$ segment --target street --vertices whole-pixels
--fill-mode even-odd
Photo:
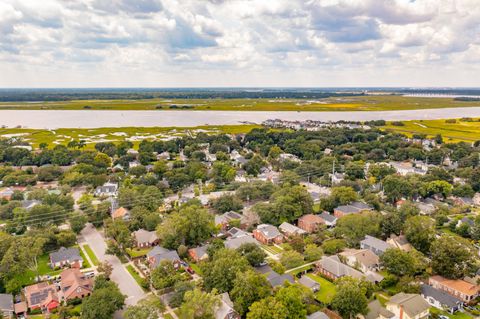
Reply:
[[[126,301],[126,305],[133,305],[137,304],[139,300],[143,299],[146,295],[142,289],[122,264],[120,260],[115,256],[105,254],[107,246],[103,237],[91,224],[87,224],[85,228],[82,230],[81,235],[83,242],[89,245],[97,257],[99,261],[107,261],[112,265],[113,269],[111,276],[110,275],[111,280],[117,283],[122,293],[127,296]]]

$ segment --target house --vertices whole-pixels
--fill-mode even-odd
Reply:
[[[27,211],[30,210],[37,205],[41,204],[41,201],[37,200],[23,200],[21,203],[23,209],[24,207]]]
[[[442,290],[437,289],[429,285],[423,284],[421,286],[421,294],[424,299],[432,306],[438,309],[447,311],[452,314],[457,311],[463,309],[463,301],[453,296]]]
[[[460,227],[462,224],[466,224],[471,227],[474,226],[474,221],[471,219],[467,217],[464,217],[457,222],[456,227]]]
[[[240,229],[236,227],[231,227],[226,233],[226,235],[232,238],[241,237],[246,235],[250,235],[247,232]]]
[[[50,284],[46,282],[41,282],[36,284],[28,286],[24,288],[25,296],[28,307],[31,310],[39,309],[43,311],[47,311],[49,312],[56,308],[60,305],[60,300],[58,295],[56,286],[54,284]]]
[[[460,206],[474,206],[475,204],[473,198],[469,197],[457,197],[453,196],[451,197],[450,197],[454,204]]]
[[[117,196],[118,192],[118,184],[116,183],[112,183],[108,182],[101,186],[99,186],[97,187],[94,192],[94,196],[98,197],[105,196],[109,196],[107,197],[113,196]]]
[[[207,251],[208,245],[203,245],[205,246],[201,246],[194,248],[189,249],[188,252],[189,256],[196,262],[208,259],[208,255]]]
[[[75,268],[71,268],[63,271],[60,275],[60,287],[64,301],[75,299],[82,299],[88,296],[92,293],[93,289],[93,278],[87,278],[79,269]]]
[[[227,229],[232,221],[239,221],[241,226],[243,219],[243,215],[233,211],[229,211],[221,215],[215,215],[215,225],[220,227],[222,229]]]
[[[422,201],[415,203],[415,205],[418,208],[421,215],[429,215],[433,213],[436,209],[436,206],[432,203],[427,202],[423,201]]]
[[[365,276],[361,272],[347,265],[342,263],[338,257],[339,256],[333,255],[335,256],[322,256],[321,260],[316,263],[316,270],[324,276],[333,280],[346,276],[348,276],[359,279],[363,278]]]
[[[413,174],[424,175],[428,172],[428,165],[420,161],[414,163],[406,161],[404,162],[389,162],[389,165],[396,170],[397,173],[403,176],[405,176],[409,174]]]
[[[278,228],[272,225],[266,224],[262,224],[257,226],[257,228],[253,231],[253,235],[255,239],[262,243],[267,245],[272,244],[279,244],[283,242],[283,236],[278,229]]]
[[[181,260],[178,254],[175,250],[169,250],[164,248],[160,246],[155,246],[154,248],[147,253],[146,258],[147,256],[147,260],[152,270],[160,265],[161,261],[166,260],[171,261],[177,268],[180,263]]]
[[[341,173],[336,173],[336,172],[332,174],[329,174],[331,179],[332,185],[336,185],[342,182],[345,178],[345,174]]]
[[[359,316],[360,318],[367,319],[394,319],[395,315],[384,307],[382,305],[378,300],[374,300],[368,304],[368,313],[364,316]]]
[[[308,214],[303,216],[298,219],[298,227],[309,233],[311,233],[315,232],[319,230],[320,226],[324,224],[324,219],[317,215],[312,214]]]
[[[374,209],[370,206],[364,203],[360,202],[356,201],[358,202],[353,202],[348,205],[343,205],[339,206],[334,209],[334,215],[336,218],[340,218],[347,215],[354,214],[366,211],[370,211]]]
[[[352,267],[359,269],[364,273],[371,271],[375,271],[379,269],[380,262],[379,258],[376,254],[371,251],[367,249],[347,249],[339,254],[344,259],[346,264]]]
[[[221,293],[220,304],[218,307],[215,311],[215,319],[239,319],[242,317],[234,310],[234,306],[233,303],[230,298],[228,292],[226,292],[222,294]]]
[[[386,309],[395,315],[398,319],[416,319],[427,318],[429,314],[430,305],[418,294],[412,294],[400,293],[393,296],[386,304]]]
[[[364,239],[360,242],[360,247],[363,249],[367,249],[371,251],[377,255],[377,256],[381,256],[387,249],[392,248],[388,243],[384,241],[374,237],[367,235],[366,235]]]
[[[155,246],[159,241],[159,239],[155,231],[147,231],[143,229],[139,229],[139,230],[133,232],[133,235],[137,248],[142,248]]]
[[[0,316],[3,318],[12,318],[14,313],[13,296],[10,294],[0,294]]]
[[[112,215],[112,219],[121,219],[125,221],[128,221],[130,218],[130,214],[129,210],[123,207],[121,207],[113,211]]]
[[[28,309],[27,303],[24,301],[14,304],[14,312],[18,319],[19,318],[26,318],[26,316]]]
[[[272,271],[267,274],[267,280],[273,288],[280,286],[282,286],[287,282],[291,283],[291,284],[295,283],[295,281],[292,275],[288,274],[283,274],[281,275],[275,272],[276,271]]]
[[[57,251],[49,254],[50,260],[50,267],[53,268],[65,267],[66,266],[80,268],[83,266],[83,259],[80,255],[79,249],[75,247],[68,248],[62,247]]]
[[[231,249],[236,249],[240,247],[242,245],[248,243],[253,243],[258,245],[259,243],[258,241],[247,233],[247,234],[242,236],[234,237],[227,238],[224,243],[225,247]]]
[[[318,311],[306,316],[307,319],[329,319],[329,318],[325,313],[321,311]]]
[[[429,278],[429,285],[436,289],[442,290],[466,303],[472,302],[475,298],[479,296],[480,287],[479,286],[460,279],[455,280],[442,277],[437,275]]]
[[[328,227],[333,227],[336,225],[337,219],[335,216],[327,212],[321,212],[323,213],[316,215],[319,217],[322,219],[323,219],[323,223]]]
[[[411,244],[407,240],[405,235],[400,235],[398,236],[394,234],[392,234],[386,241],[391,247],[399,249],[406,252],[412,251],[413,248]]]
[[[306,234],[307,232],[304,230],[296,226],[286,222],[283,222],[279,227],[279,229],[284,235],[288,237],[297,236],[301,236]]]
[[[0,190],[0,198],[7,199],[5,200],[10,200],[12,195],[14,194],[14,190],[11,188],[5,188]]]
[[[314,292],[316,292],[320,290],[320,284],[316,281],[305,275],[303,275],[298,281],[300,284],[308,288]]]

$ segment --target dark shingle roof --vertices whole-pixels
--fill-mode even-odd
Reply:
[[[447,293],[443,291],[436,289],[430,285],[422,284],[421,287],[421,292],[422,296],[426,297],[430,297],[439,302],[443,305],[449,307],[449,308],[454,307],[462,303],[462,301]]]
[[[74,247],[69,248],[61,247],[58,251],[51,253],[50,254],[50,259],[52,263],[56,263],[64,261],[72,262],[78,260],[83,261],[82,257],[80,255],[78,248]]]
[[[13,296],[10,294],[0,294],[0,312],[3,311],[12,311],[12,313],[14,309],[13,302]]]

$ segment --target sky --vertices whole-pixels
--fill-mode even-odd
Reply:
[[[311,87],[388,86],[435,87],[480,87],[480,0],[195,0],[0,0],[0,87]]]

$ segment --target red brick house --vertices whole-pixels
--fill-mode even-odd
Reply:
[[[75,268],[71,268],[63,271],[60,276],[61,280],[60,282],[61,290],[63,296],[63,300],[66,301],[73,299],[82,299],[88,296],[92,293],[93,289],[93,281],[91,278],[87,278],[79,269]]]
[[[311,214],[307,214],[299,218],[298,223],[298,227],[309,233],[312,233],[318,231],[319,227],[324,224],[325,224],[325,221],[320,216]]]
[[[282,243],[284,238],[283,236],[278,229],[278,228],[272,225],[265,224],[257,225],[257,229],[254,230],[253,233],[254,238],[263,244],[278,244]]]

